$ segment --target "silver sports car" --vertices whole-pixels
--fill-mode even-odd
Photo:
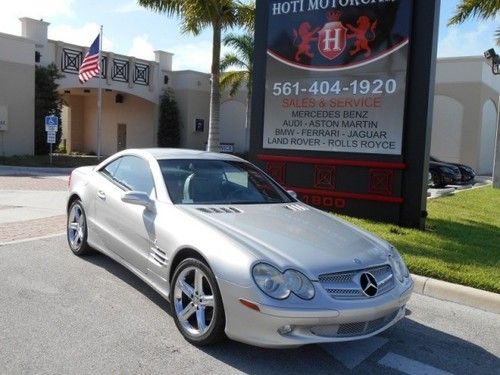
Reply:
[[[82,255],[95,248],[123,265],[142,279],[169,301],[176,325],[186,340],[196,345],[211,344],[225,337],[263,347],[291,347],[314,343],[342,341],[366,338],[387,329],[405,316],[405,307],[413,288],[413,282],[399,252],[388,243],[350,224],[298,201],[293,192],[288,192],[255,166],[235,156],[180,149],[143,149],[123,151],[112,156],[96,167],[80,167],[71,174],[68,205],[67,234],[69,246],[75,255]]]

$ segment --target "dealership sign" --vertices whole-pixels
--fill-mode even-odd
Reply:
[[[402,140],[412,0],[402,0],[361,7],[325,8],[322,1],[298,2],[296,7],[288,7],[286,2],[273,2],[269,10],[264,127],[263,149],[280,149],[401,155]]]
[[[431,55],[435,44],[434,27],[436,16],[436,0],[416,5],[413,0],[315,0],[267,1],[257,1],[256,61],[252,119],[252,158],[259,162],[282,184],[297,191],[302,200],[320,207],[361,215],[369,211],[376,217],[391,221],[398,221],[400,208],[405,200],[403,182],[408,167],[405,146],[413,130],[409,130],[408,114],[417,109],[408,99],[419,96],[421,114],[428,115],[427,101],[432,73],[430,58],[419,55],[421,51]],[[427,119],[423,120],[421,133],[414,139],[423,153],[427,143]],[[423,89],[410,93],[411,83],[424,82]],[[421,70],[419,76],[411,76],[409,69],[412,63]],[[392,204],[392,208],[381,205],[372,208],[374,202]],[[419,47],[423,40],[427,40],[427,47]],[[377,215],[383,206],[385,212]],[[359,201],[372,202],[366,205]]]

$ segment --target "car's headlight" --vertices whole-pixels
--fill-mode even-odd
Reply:
[[[395,275],[397,279],[402,283],[405,279],[409,277],[409,271],[407,267],[399,253],[394,247],[391,247],[391,249],[389,253],[389,259],[394,270]]]
[[[252,273],[255,283],[264,293],[273,298],[280,299],[286,299],[292,293],[303,299],[309,300],[313,298],[315,293],[313,284],[311,282],[306,276],[299,272],[291,269],[287,270],[283,273],[276,268],[266,263],[260,263],[253,266]]]

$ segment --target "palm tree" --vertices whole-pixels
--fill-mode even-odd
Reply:
[[[481,19],[486,19],[493,18],[497,15],[500,10],[500,0],[461,0],[457,7],[455,15],[449,20],[448,25],[455,25],[460,24],[470,17],[477,17]],[[500,45],[500,27],[495,32],[497,44]]]
[[[254,42],[253,34],[246,33],[241,35],[229,34],[223,38],[223,42],[225,46],[232,47],[234,51],[226,54],[222,59],[220,67],[222,72],[220,82],[221,88],[229,88],[229,95],[233,98],[244,83],[247,89],[246,108],[245,135],[245,151],[248,151],[249,130],[250,122],[250,107],[252,91],[253,60]]]
[[[245,2],[241,2],[237,0],[138,0],[139,5],[152,10],[172,16],[177,16],[181,18],[181,28],[182,32],[188,32],[197,35],[206,27],[211,27],[213,32],[211,76],[210,108],[209,131],[207,151],[219,151],[220,146],[219,133],[220,101],[220,87],[219,83],[221,39],[222,32],[228,28],[240,26],[247,27],[252,27],[254,20],[254,13],[255,7],[254,3]]]

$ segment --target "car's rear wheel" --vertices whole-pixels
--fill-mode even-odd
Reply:
[[[87,242],[87,224],[85,212],[82,204],[80,200],[75,200],[71,205],[68,212],[67,223],[67,239],[70,248],[74,254],[80,256],[90,252],[91,249]]]
[[[203,346],[215,343],[225,338],[224,330],[225,322],[225,316],[220,292],[215,278],[212,272],[208,266],[200,260],[192,258],[188,258],[181,262],[176,269],[172,281],[170,295],[171,306],[175,323],[178,328],[186,340],[195,345]]]

